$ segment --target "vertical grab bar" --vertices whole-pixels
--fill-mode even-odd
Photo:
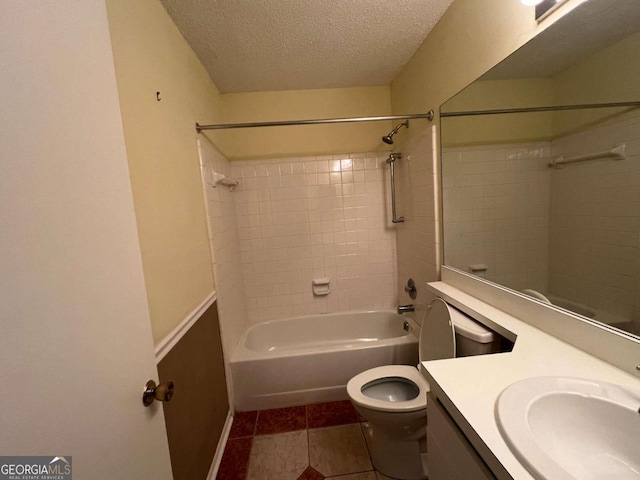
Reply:
[[[390,166],[391,197],[392,203],[392,223],[400,223],[404,222],[404,217],[397,217],[396,212],[395,182],[395,172],[394,165],[395,161],[402,158],[401,153],[391,153],[389,157],[386,161]]]

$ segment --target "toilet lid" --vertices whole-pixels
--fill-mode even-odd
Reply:
[[[437,297],[429,306],[422,322],[419,341],[419,358],[420,362],[439,359],[452,358],[456,356],[455,343],[454,318],[461,313],[454,309],[443,300]]]

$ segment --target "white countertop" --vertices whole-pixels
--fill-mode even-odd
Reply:
[[[437,282],[430,286],[441,296],[454,298],[479,314],[478,320],[516,342],[512,352],[425,362],[421,363],[421,371],[430,384],[432,392],[436,395],[496,476],[500,479],[529,479],[533,478],[515,457],[501,436],[496,423],[494,411],[497,398],[503,390],[514,382],[535,376],[567,376],[594,379],[618,384],[640,390],[640,380],[611,365],[461,291],[445,283]]]

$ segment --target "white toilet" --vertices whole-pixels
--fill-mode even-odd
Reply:
[[[373,462],[376,469],[385,475],[398,479],[409,480],[426,478],[426,432],[427,418],[426,405],[429,386],[426,380],[416,367],[403,365],[388,365],[367,370],[353,377],[347,384],[347,391],[354,408],[369,422],[368,441]],[[429,306],[422,322],[419,340],[419,359],[423,361],[491,353],[499,350],[499,340],[497,335],[471,319],[441,299],[436,299]]]

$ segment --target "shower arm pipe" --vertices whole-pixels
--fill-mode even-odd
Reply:
[[[640,101],[634,101],[632,102],[620,102],[589,104],[563,105],[536,107],[527,107],[508,109],[482,110],[447,112],[440,112],[440,118],[467,116],[522,113],[530,113],[554,111],[561,111],[581,109],[602,108],[631,107],[640,107]]]
[[[419,114],[396,115],[384,116],[362,117],[335,118],[302,120],[280,121],[224,124],[201,125],[198,123],[194,124],[198,133],[205,130],[236,129],[241,128],[269,127],[280,126],[311,125],[322,124],[349,123],[375,121],[407,120],[410,119],[425,119],[432,121],[434,117],[434,111],[430,109],[427,113]]]
[[[397,217],[396,210],[395,180],[395,169],[394,167],[395,161],[402,158],[402,155],[399,153],[391,153],[386,163],[389,163],[390,169],[391,196],[392,206],[392,223],[403,223],[405,219],[402,217]]]

